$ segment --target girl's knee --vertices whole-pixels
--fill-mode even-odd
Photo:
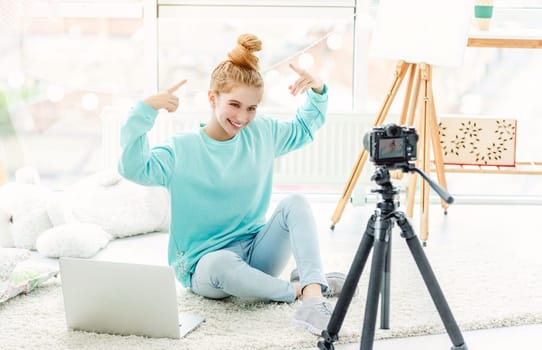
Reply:
[[[289,194],[283,201],[284,204],[291,207],[292,208],[309,208],[310,206],[309,202],[306,196],[302,194]]]
[[[231,251],[227,250],[219,250],[207,254],[202,257],[198,263],[198,267],[200,267],[205,270],[211,272],[226,271],[230,270],[232,266],[237,264],[243,260],[239,256]]]
[[[201,258],[196,267],[196,271],[192,277],[192,291],[199,295],[209,298],[216,299],[222,299],[231,295],[223,291],[223,285],[228,278],[228,276],[237,264],[243,260],[236,254],[227,250],[219,250],[205,255]]]

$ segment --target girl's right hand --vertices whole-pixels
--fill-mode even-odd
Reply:
[[[142,101],[151,107],[156,110],[165,109],[169,112],[174,112],[178,108],[179,102],[179,98],[173,94],[175,92],[183,85],[188,81],[183,79],[169,88],[155,95],[151,95]]]

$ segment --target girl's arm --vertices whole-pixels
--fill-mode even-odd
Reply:
[[[121,175],[134,182],[144,185],[159,185],[166,186],[172,173],[174,168],[175,158],[174,147],[170,144],[166,144],[150,149],[147,137],[147,133],[152,127],[158,114],[158,110],[163,108],[170,112],[176,111],[179,102],[177,97],[172,94],[187,81],[185,79],[166,90],[155,95],[150,96],[144,100],[139,102],[132,110],[121,130],[121,145],[122,153],[118,165],[118,169]]]
[[[293,95],[306,92],[306,99],[304,104],[298,108],[294,119],[290,121],[275,121],[273,125],[273,134],[275,145],[275,156],[277,157],[296,149],[312,141],[315,133],[325,122],[328,102],[327,87],[321,80],[316,78],[306,71],[301,69],[293,65],[289,65],[299,76],[295,83],[289,86],[290,91]]]

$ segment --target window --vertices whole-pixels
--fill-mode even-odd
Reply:
[[[1,2],[0,13],[2,53],[0,53],[0,127],[1,133],[0,156],[9,175],[22,165],[31,165],[38,170],[43,182],[55,186],[64,185],[102,168],[100,113],[104,106],[114,104],[131,105],[130,98],[139,98],[142,94],[144,82],[143,64],[142,5],[128,1],[112,3],[105,1],[69,2],[51,1],[21,1],[10,0]]]

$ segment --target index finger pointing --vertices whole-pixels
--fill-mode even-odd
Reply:
[[[185,79],[182,80],[168,88],[167,91],[167,92],[172,94],[173,93],[177,90],[188,81]]]

